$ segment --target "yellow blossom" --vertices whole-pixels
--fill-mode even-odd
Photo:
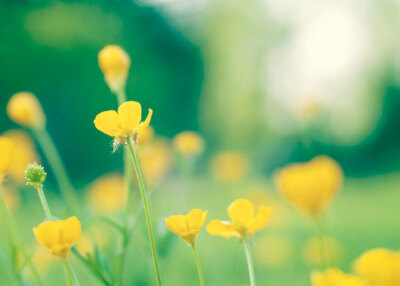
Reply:
[[[33,128],[43,128],[46,122],[46,118],[39,102],[35,95],[29,92],[20,92],[13,95],[9,101],[7,107],[7,112],[9,117],[15,122],[23,126]]]
[[[76,246],[79,253],[84,257],[88,256],[86,255],[92,253],[94,249],[94,244],[92,240],[89,236],[85,235],[81,235],[79,238],[79,239]]]
[[[120,105],[118,109],[118,114],[116,111],[112,110],[102,112],[97,115],[94,121],[95,127],[100,131],[110,136],[115,137],[123,142],[129,137],[137,143],[137,136],[149,125],[153,112],[151,108],[145,121],[141,123],[142,115],[142,111],[140,103],[133,101],[129,101]]]
[[[342,170],[336,161],[326,156],[319,156],[308,162],[292,164],[276,173],[275,181],[278,188],[283,197],[301,211],[312,216],[317,216],[324,211],[340,188],[343,178]]]
[[[146,127],[148,128],[143,129],[141,133],[140,134],[138,141],[139,146],[143,146],[146,145],[151,142],[154,136],[154,128],[150,125]]]
[[[183,131],[175,136],[173,140],[173,147],[180,153],[188,155],[196,155],[202,152],[204,148],[204,144],[203,140],[198,133],[191,131]]]
[[[310,264],[319,266],[323,266],[325,262],[324,260],[327,259],[329,264],[337,264],[338,261],[342,253],[342,248],[338,241],[331,237],[324,236],[320,238],[313,237],[307,241],[303,250],[303,256],[304,260]]]
[[[51,250],[51,253],[62,260],[65,260],[68,256],[70,252],[71,247],[77,242],[81,231],[81,224],[77,218],[74,216],[65,220],[57,221],[47,221],[42,223],[36,228],[34,228],[34,233],[36,238],[40,244]]]
[[[195,244],[199,231],[204,224],[207,216],[207,211],[204,212],[200,209],[193,209],[186,215],[176,215],[168,217],[165,221],[170,231],[178,235],[191,246]]]
[[[216,155],[213,159],[211,164],[212,170],[215,176],[219,179],[223,181],[234,181],[242,178],[246,173],[248,171],[249,165],[248,159],[242,154],[238,152],[225,152]]]
[[[363,254],[355,263],[355,269],[357,273],[365,277],[368,281],[370,283],[375,286],[396,286],[400,285],[400,251],[393,251],[386,249],[372,249]]]
[[[164,178],[168,171],[171,164],[171,157],[170,150],[165,142],[160,139],[145,146],[145,148],[141,149],[138,155],[143,174],[147,183],[150,184],[157,184]]]
[[[130,67],[130,57],[120,46],[116,45],[108,45],[99,52],[98,57],[99,65],[104,75],[105,80],[108,85],[113,92],[117,92],[125,87],[129,69]]]
[[[50,269],[53,264],[53,262],[55,259],[47,250],[47,249],[41,246],[40,246],[36,248],[32,257],[32,261],[36,267],[39,273],[46,273]]]
[[[256,216],[255,213],[255,209],[254,204],[250,201],[246,199],[236,199],[228,208],[228,214],[232,221],[233,222],[217,220],[213,220],[208,224],[206,229],[210,234],[224,236],[222,237],[229,238],[236,235],[240,240],[243,236],[250,235],[260,230],[265,227],[269,220],[272,209],[264,205],[259,206]]]
[[[328,268],[324,273],[318,272],[312,272],[311,277],[312,286],[368,286],[367,282],[363,279],[354,275],[345,274],[340,270],[336,268]]]
[[[123,206],[125,197],[124,192],[124,185],[122,177],[118,175],[114,174],[108,174],[110,175],[105,175],[96,180],[92,185],[88,197],[89,202],[98,212],[114,212],[118,210]]]
[[[279,235],[270,235],[257,240],[257,252],[255,252],[255,258],[258,263],[263,266],[270,267],[280,267],[288,264],[293,257],[294,251],[292,243],[288,239],[283,236]]]
[[[20,202],[20,196],[17,190],[9,188],[10,187],[4,187],[3,189],[3,193],[4,199],[6,203],[7,207],[10,211],[14,211],[16,209]]]
[[[14,158],[15,151],[15,147],[12,141],[4,136],[0,136],[0,185],[2,182],[4,177],[9,170],[13,162]]]

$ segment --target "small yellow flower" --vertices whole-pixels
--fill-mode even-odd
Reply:
[[[15,147],[12,141],[4,136],[0,136],[0,185],[2,182],[4,177],[9,170],[12,165],[14,158],[15,151]]]
[[[77,218],[74,216],[65,220],[57,221],[47,221],[42,223],[36,228],[34,228],[34,234],[39,243],[49,249],[50,249],[52,254],[64,261],[68,256],[70,252],[71,247],[78,241],[79,236],[81,232],[81,224]]]
[[[180,236],[187,243],[192,246],[195,244],[198,234],[206,219],[207,215],[207,211],[204,212],[200,209],[193,209],[186,215],[177,215],[171,216],[165,220],[166,224],[170,231]]]
[[[233,222],[217,220],[213,220],[207,225],[206,229],[210,234],[222,236],[228,238],[235,236],[240,239],[244,236],[251,235],[265,227],[269,220],[272,209],[264,205],[259,206],[256,216],[255,213],[255,209],[254,204],[250,201],[246,199],[236,199],[228,208],[228,214],[232,221]]]
[[[165,142],[161,140],[157,140],[147,145],[141,149],[138,155],[143,174],[147,184],[156,185],[161,182],[168,172],[172,162],[169,146]]]
[[[225,152],[217,155],[213,158],[211,165],[212,170],[215,176],[219,179],[223,181],[233,181],[241,179],[245,175],[249,168],[249,162],[247,158],[242,154],[238,152]]]
[[[355,269],[357,273],[365,277],[369,283],[375,286],[396,286],[400,285],[400,251],[393,251],[386,249],[372,249],[363,254],[355,263]]]
[[[108,45],[99,52],[98,57],[99,65],[104,75],[105,80],[112,92],[117,92],[125,87],[129,69],[130,67],[130,58],[128,54],[119,46],[115,45]]]
[[[257,252],[255,252],[255,259],[261,266],[278,268],[288,264],[293,258],[295,252],[293,244],[285,237],[281,235],[269,235],[257,240]]]
[[[41,106],[37,98],[32,93],[28,92],[20,92],[13,95],[9,101],[7,107],[7,112],[9,117],[15,122],[23,126],[31,128],[43,128],[46,122],[46,118],[43,111]]]
[[[336,268],[328,268],[324,273],[318,272],[312,272],[311,277],[312,286],[368,286],[367,282],[363,279],[354,275],[345,274],[340,270]]]
[[[133,101],[128,101],[119,106],[118,113],[116,111],[112,110],[102,112],[97,115],[94,121],[95,127],[100,131],[108,135],[116,138],[125,142],[128,137],[137,142],[138,137],[141,133],[149,125],[153,112],[151,108],[145,121],[141,123],[142,115],[142,111],[140,103]]]
[[[154,128],[150,125],[146,127],[148,128],[143,129],[141,133],[140,134],[138,141],[139,146],[143,146],[146,145],[151,142],[154,136]]]
[[[196,155],[202,152],[204,148],[204,144],[203,140],[198,133],[191,131],[183,131],[175,136],[173,140],[173,147],[180,153],[188,155]]]
[[[325,156],[319,156],[308,162],[304,163],[298,163],[290,165],[277,173],[275,179],[276,184],[282,196],[301,211],[311,216],[317,216],[324,211],[340,188],[343,180],[343,176],[342,171],[337,162],[330,158]]]
[[[106,212],[108,213],[118,211],[123,206],[125,197],[124,190],[124,185],[122,177],[114,174],[110,174],[101,177],[95,181],[92,185],[88,198],[89,203],[99,212]]]

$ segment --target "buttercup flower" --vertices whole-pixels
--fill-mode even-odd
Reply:
[[[130,57],[120,46],[116,45],[108,45],[99,52],[98,57],[99,64],[102,71],[104,75],[105,80],[109,87],[110,87],[111,91],[116,92],[125,87],[129,69],[130,67]]]
[[[343,178],[342,170],[336,161],[326,156],[319,156],[308,162],[304,163],[299,163],[293,164],[281,170],[276,174],[275,181],[278,188],[283,197],[301,211],[311,216],[316,216],[323,212],[332,200],[342,184]]]
[[[311,277],[312,286],[364,286],[368,286],[367,282],[363,279],[359,277],[353,275],[345,274],[337,268],[328,268],[324,273],[318,272],[312,272]]]
[[[193,246],[195,243],[200,229],[203,225],[206,219],[207,215],[207,211],[204,212],[200,209],[193,209],[186,215],[177,215],[171,216],[165,220],[166,224],[170,231],[178,235],[185,241],[190,245]]]
[[[246,199],[236,199],[228,208],[228,214],[233,222],[217,220],[213,220],[208,224],[206,228],[209,233],[214,235],[218,235],[227,238],[235,236],[242,240],[242,236],[251,235],[265,227],[269,220],[272,209],[264,205],[259,206],[256,216],[255,213],[255,208],[252,202]]]
[[[4,177],[8,171],[11,166],[13,162],[15,151],[15,147],[13,143],[10,139],[0,136],[0,184],[1,184]]]
[[[202,152],[204,147],[204,143],[202,138],[196,132],[190,131],[183,131],[175,136],[173,140],[173,145],[175,149],[179,152],[183,154],[190,155],[196,155]]]
[[[50,249],[52,254],[64,261],[68,256],[70,252],[71,247],[78,241],[79,236],[81,232],[81,224],[77,218],[74,216],[65,220],[57,221],[47,221],[42,223],[36,228],[34,228],[34,234],[39,243],[49,249]]]
[[[26,127],[33,128],[43,128],[45,124],[46,120],[44,113],[40,104],[36,97],[32,93],[28,92],[20,92],[13,95],[9,101],[7,107],[7,112],[10,119],[19,124]]]
[[[168,171],[172,161],[169,147],[164,141],[158,140],[144,147],[138,154],[142,170],[146,183],[152,185],[160,183],[166,175]]]
[[[108,135],[116,138],[117,143],[121,140],[124,144],[127,138],[131,138],[136,144],[139,134],[149,125],[153,112],[151,108],[145,121],[141,123],[142,115],[142,111],[140,103],[133,101],[128,101],[119,106],[118,113],[116,111],[112,110],[102,112],[97,115],[94,121],[95,127],[100,131]]]
[[[154,128],[150,125],[143,129],[138,140],[138,142],[139,146],[143,146],[151,142],[154,136]]]
[[[110,174],[101,177],[95,181],[92,185],[90,192],[88,196],[89,203],[98,211],[103,212],[113,212],[121,209],[124,203],[124,185],[122,177],[114,174]]]
[[[249,163],[247,158],[242,154],[238,152],[226,152],[216,155],[213,159],[211,165],[212,170],[215,176],[219,179],[223,181],[234,181],[239,179],[243,177],[246,173],[249,167]]]
[[[355,269],[357,273],[365,277],[367,281],[371,284],[375,286],[395,286],[400,285],[400,251],[392,251],[385,249],[372,249],[363,254],[355,263]]]

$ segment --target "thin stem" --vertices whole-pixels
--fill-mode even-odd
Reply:
[[[72,213],[79,213],[80,208],[79,205],[79,201],[75,190],[68,176],[65,168],[57,150],[51,138],[46,129],[34,129],[33,131],[53,171],[60,189],[61,194],[66,203],[67,206]]]
[[[196,265],[199,278],[200,284],[200,286],[204,286],[204,277],[202,271],[200,262],[195,245],[192,245],[192,248],[195,260]]]
[[[243,243],[247,261],[249,273],[250,281],[250,286],[254,286],[256,285],[255,280],[254,270],[251,255],[250,250],[250,246],[249,241],[247,237],[243,237]]]
[[[126,95],[125,88],[121,88],[115,92],[116,98],[117,96],[118,105],[120,105],[127,101]]]
[[[323,234],[322,229],[318,221],[318,219],[313,219],[313,223],[314,225],[317,242],[319,248],[321,260],[322,260],[322,266],[324,269],[328,267],[330,264],[329,251],[326,251],[326,241]]]
[[[43,191],[43,186],[41,185],[37,187],[36,186],[36,190],[40,199],[41,204],[47,220],[52,220],[53,218],[47,201]]]
[[[64,266],[66,278],[67,286],[80,286],[80,283],[78,279],[71,263],[69,259],[66,259],[64,263]]]
[[[127,146],[136,174],[142,199],[145,213],[148,232],[151,248],[152,253],[155,272],[156,275],[157,285],[161,286],[161,279],[160,275],[158,262],[156,248],[155,244],[153,231],[151,222],[150,213],[147,201],[144,182],[139,163],[136,154],[136,150],[131,144],[127,144]]]

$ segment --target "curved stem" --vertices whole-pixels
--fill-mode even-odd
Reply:
[[[255,280],[254,270],[251,255],[250,250],[250,246],[249,241],[247,237],[243,237],[243,243],[245,251],[248,266],[250,281],[250,286],[254,286],[256,285]]]
[[[316,235],[316,237],[320,253],[321,260],[322,264],[322,268],[326,268],[330,266],[329,250],[326,249],[327,243],[324,237],[322,229],[318,221],[318,219],[313,219],[314,226]]]
[[[144,208],[148,232],[151,248],[152,253],[155,272],[156,275],[157,285],[161,286],[161,279],[160,275],[157,255],[154,237],[151,221],[150,213],[147,201],[144,182],[140,167],[136,154],[136,150],[131,144],[127,144],[127,148],[129,152],[136,174],[138,181],[140,191]]]
[[[44,212],[46,216],[47,220],[52,220],[53,218],[47,201],[43,191],[43,186],[38,186],[36,189],[37,192],[40,199],[41,204]]]
[[[71,263],[69,259],[66,259],[64,263],[64,266],[66,278],[67,286],[80,286],[80,283],[75,272]]]
[[[192,245],[192,248],[196,264],[198,274],[200,283],[200,286],[204,286],[204,277],[202,271],[200,262],[195,245]]]

